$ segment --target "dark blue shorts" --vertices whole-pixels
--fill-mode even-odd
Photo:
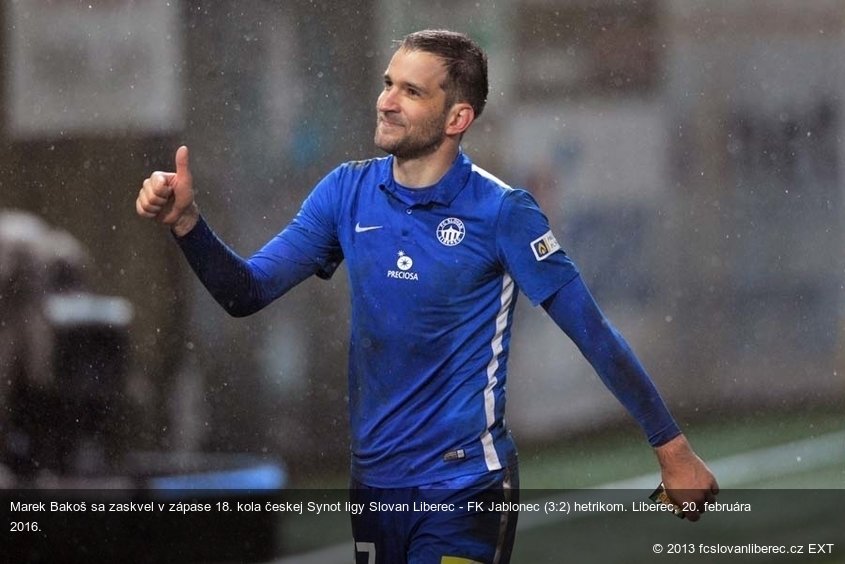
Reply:
[[[352,515],[352,529],[356,552],[355,564],[505,564],[509,562],[514,540],[518,512],[510,506],[517,504],[519,498],[518,473],[516,465],[510,468],[478,475],[462,477],[429,485],[410,488],[388,489],[375,488],[353,481],[350,488],[350,502],[362,508],[361,513]]]

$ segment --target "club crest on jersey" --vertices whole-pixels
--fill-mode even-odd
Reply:
[[[560,249],[560,245],[556,240],[551,230],[545,233],[545,234],[531,242],[531,248],[537,261],[543,261],[556,251]]]
[[[463,222],[457,218],[451,217],[443,220],[438,226],[436,232],[438,240],[440,243],[446,246],[454,246],[460,243],[463,239],[465,235],[465,228]]]

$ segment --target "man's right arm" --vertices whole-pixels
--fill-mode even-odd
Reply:
[[[283,233],[276,237],[251,259],[245,260],[223,243],[213,232],[203,219],[195,202],[187,148],[183,145],[176,152],[176,172],[154,172],[143,184],[136,201],[136,210],[139,215],[169,226],[194,272],[218,303],[231,315],[241,317],[258,311],[300,282],[319,270],[319,265],[297,250]]]
[[[258,311],[316,272],[319,268],[315,263],[297,257],[297,252],[289,243],[283,233],[273,239],[258,253],[248,260],[243,259],[220,240],[200,215],[192,229],[183,237],[176,237],[176,241],[196,275],[212,296],[230,315],[237,317],[247,316]],[[273,257],[270,262],[266,257]]]

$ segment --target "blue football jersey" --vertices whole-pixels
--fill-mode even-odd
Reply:
[[[271,271],[278,262],[273,256],[282,248],[312,262],[318,275],[329,278],[343,260],[348,270],[351,305],[349,380],[353,478],[374,487],[408,487],[502,468],[515,459],[515,448],[505,423],[505,392],[512,317],[520,289],[536,306],[578,275],[575,266],[559,246],[534,199],[525,190],[513,189],[459,154],[449,172],[434,186],[411,190],[397,184],[392,175],[393,156],[343,164],[327,175],[315,188],[289,226],[250,260]]]

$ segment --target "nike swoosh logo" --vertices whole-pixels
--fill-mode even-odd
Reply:
[[[360,223],[356,223],[355,230],[356,233],[361,233],[365,232],[380,229],[384,227],[382,225],[372,226],[361,226]]]

